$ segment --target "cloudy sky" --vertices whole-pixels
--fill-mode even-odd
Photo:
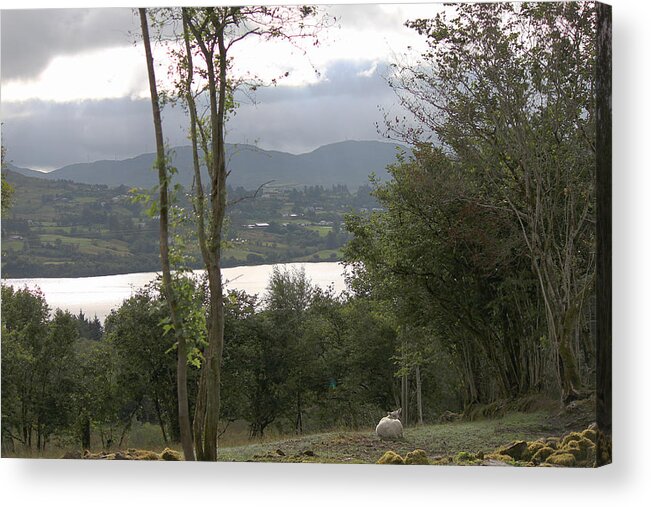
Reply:
[[[42,170],[51,170],[71,163],[124,158],[155,150],[144,53],[138,40],[139,20],[129,8],[94,8],[90,9],[41,9],[3,10],[1,16],[1,88],[2,142],[7,148],[7,158],[16,165]],[[442,8],[440,4],[369,4],[365,5],[337,5],[326,9],[337,21],[333,27],[320,34],[320,46],[304,45],[306,53],[285,44],[265,44],[249,39],[241,43],[234,54],[238,73],[254,72],[266,80],[289,71],[289,76],[274,87],[259,89],[252,102],[245,98],[228,126],[227,141],[258,144],[261,148],[302,153],[328,143],[351,139],[381,139],[374,124],[382,119],[381,107],[390,110],[395,101],[393,93],[385,81],[390,63],[402,58],[408,47],[421,48],[424,41],[414,32],[404,27],[404,20],[432,15]],[[178,107],[164,110],[165,136],[170,145],[186,144],[186,120]],[[165,82],[166,52],[160,47],[154,56],[160,64],[158,78]]]

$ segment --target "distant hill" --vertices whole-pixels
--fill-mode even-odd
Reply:
[[[399,149],[409,152],[408,148],[398,144],[375,141],[346,141],[324,146],[309,153],[296,155],[277,151],[264,150],[251,145],[227,145],[226,150],[230,173],[228,183],[233,187],[254,188],[271,180],[280,184],[315,185],[329,185],[344,184],[353,189],[368,182],[368,175],[373,172],[381,179],[387,178],[386,166],[394,162]],[[130,159],[112,161],[107,160],[69,165],[48,173],[43,173],[13,166],[7,168],[24,175],[52,180],[61,179],[90,184],[123,185],[148,188],[157,184],[157,175],[153,168],[155,153],[146,153]],[[187,146],[173,148],[172,162],[178,170],[176,180],[184,186],[190,186],[193,177],[191,147]],[[204,178],[208,177],[204,169]]]
[[[31,177],[47,178],[47,173],[42,172],[30,169],[15,166],[11,163],[6,163],[4,169],[8,170],[13,172],[24,176]]]

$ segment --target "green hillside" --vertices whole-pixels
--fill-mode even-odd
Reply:
[[[15,190],[11,207],[2,218],[2,276],[6,278],[37,277],[74,277],[160,270],[158,248],[158,221],[148,216],[142,204],[134,202],[128,186],[113,187],[27,177],[7,169],[6,177]],[[345,186],[321,187],[278,186],[267,186],[256,199],[245,198],[253,193],[242,188],[230,189],[229,199],[239,202],[229,208],[228,226],[223,263],[225,267],[239,265],[283,262],[336,260],[340,258],[339,248],[349,239],[341,226],[344,214],[349,210],[376,206],[366,186],[351,194]],[[202,267],[198,250],[190,242],[188,252],[193,269]],[[180,205],[189,210],[189,202],[181,200]]]

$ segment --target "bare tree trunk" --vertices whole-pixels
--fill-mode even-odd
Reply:
[[[409,413],[408,406],[408,392],[409,388],[408,381],[408,377],[407,373],[404,373],[401,378],[401,405],[402,411],[401,413],[403,421],[404,426],[407,426],[408,422]]]
[[[162,416],[162,414],[158,397],[155,397],[154,400],[155,412],[156,410],[157,417],[162,434],[164,442],[167,446],[168,442],[168,439],[167,434]]]
[[[169,254],[168,182],[162,125],[153,58],[149,36],[146,9],[142,8],[139,11],[146,56],[152,106],[157,152],[156,164],[158,169],[160,209],[160,251],[163,276],[163,287],[177,341],[177,389],[180,432],[185,461],[194,461],[194,453],[189,415],[189,408],[187,388],[187,347],[178,315],[176,302],[172,287]]]
[[[416,381],[417,406],[418,414],[418,424],[421,425],[423,424],[423,418],[422,395],[422,388],[420,372],[420,365],[416,365],[415,369]]]
[[[195,26],[189,16],[184,16],[185,26],[191,30],[202,52],[206,65],[210,111],[211,148],[208,167],[210,179],[210,225],[206,248],[201,248],[207,273],[210,293],[210,302],[208,316],[208,345],[201,377],[200,392],[205,396],[200,402],[201,412],[197,412],[198,420],[195,421],[195,431],[201,431],[200,446],[201,459],[214,462],[217,458],[217,442],[219,430],[221,361],[223,352],[224,330],[224,317],[221,269],[221,238],[226,206],[226,167],[224,133],[224,121],[226,106],[227,84],[227,60],[224,31],[226,24],[225,19],[211,8],[207,21],[215,31],[217,46],[217,54],[213,45],[207,45],[200,28]],[[218,75],[215,75],[215,59],[218,66]]]
[[[133,418],[136,412],[142,401],[143,400],[139,400],[136,406],[129,415],[128,420],[124,427],[117,446],[122,447],[124,440],[129,432],[132,424]],[[103,441],[103,445],[107,448],[112,445],[112,437],[109,437],[104,444],[104,438]]]
[[[195,411],[193,423],[194,437],[194,444],[196,455],[196,459],[200,461],[204,461],[203,432],[205,421],[206,383],[205,365],[201,372],[199,383],[197,398],[195,406]]]
[[[82,449],[90,449],[91,439],[91,433],[90,418],[88,415],[84,414],[82,422],[81,435],[81,445]]]
[[[297,417],[295,427],[295,429],[298,434],[302,434],[303,430],[302,407],[301,391],[300,388],[297,394]]]

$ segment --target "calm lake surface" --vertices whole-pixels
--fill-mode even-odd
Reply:
[[[16,288],[27,287],[31,289],[38,287],[43,293],[51,309],[59,308],[77,314],[81,310],[86,316],[92,318],[95,314],[102,322],[112,309],[119,307],[122,301],[128,298],[141,288],[156,278],[157,272],[148,272],[92,277],[70,278],[41,278],[5,279],[1,281]],[[261,265],[227,268],[221,270],[226,289],[243,290],[252,295],[263,293],[266,287],[274,265]],[[281,267],[304,269],[307,276],[314,284],[324,288],[332,284],[336,292],[340,292],[345,288],[344,277],[344,266],[335,262],[322,262],[320,263],[291,263],[277,265]]]

